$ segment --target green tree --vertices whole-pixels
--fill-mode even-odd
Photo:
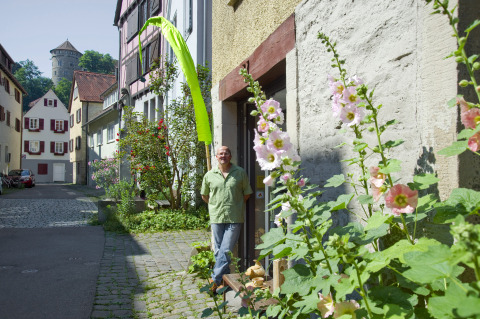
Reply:
[[[71,91],[72,81],[68,80],[65,78],[61,78],[54,90],[54,91],[59,98],[65,106],[68,109],[68,105]]]
[[[28,104],[33,101],[43,96],[48,90],[53,88],[54,85],[52,80],[49,78],[41,76],[42,73],[34,63],[33,61],[27,59],[27,60],[19,62],[14,73],[14,75],[27,92],[29,94],[23,98],[23,111],[25,112],[29,110]]]
[[[149,121],[142,113],[134,112],[131,107],[126,107],[124,116],[126,137],[119,139],[122,159],[126,154],[130,162],[132,173],[140,184],[140,187],[146,191],[148,198],[156,199],[160,196],[165,198],[169,201],[172,208],[188,207],[192,204],[206,169],[206,162],[203,143],[198,141],[195,123],[195,115],[193,103],[187,86],[184,82],[182,86],[183,95],[178,99],[171,101],[169,105],[164,106],[165,111],[158,122]],[[154,69],[151,73],[151,86],[155,93],[161,96],[165,93],[165,88],[170,88],[178,74],[176,66],[165,61],[164,67]],[[204,96],[209,96],[211,87],[209,68],[198,66],[197,70]]]
[[[82,56],[79,60],[79,66],[84,69],[90,72],[100,73],[107,74],[113,74],[115,70],[115,60],[108,54],[103,54],[93,50],[87,50]]]

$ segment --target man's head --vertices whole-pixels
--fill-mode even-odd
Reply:
[[[216,158],[219,164],[222,165],[227,165],[229,164],[232,157],[230,149],[226,146],[220,146],[217,150],[216,154]]]

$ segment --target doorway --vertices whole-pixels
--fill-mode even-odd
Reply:
[[[65,163],[53,163],[53,182],[65,182]]]
[[[239,164],[248,174],[253,193],[246,205],[246,215],[244,227],[239,242],[239,255],[243,263],[240,265],[245,269],[254,264],[253,260],[258,258],[260,250],[254,248],[261,243],[261,236],[275,226],[273,222],[276,211],[272,211],[266,212],[268,203],[271,197],[271,193],[275,188],[264,185],[263,180],[270,172],[261,170],[256,159],[256,155],[253,149],[254,131],[257,127],[259,116],[254,117],[250,115],[251,111],[255,110],[255,105],[250,103],[246,100],[237,102],[238,147]],[[268,100],[271,98],[279,102],[284,112],[286,121],[286,94],[285,77],[283,76],[264,89]],[[266,270],[269,268],[269,258],[265,258],[262,263]],[[285,123],[279,127],[285,131],[286,127]]]

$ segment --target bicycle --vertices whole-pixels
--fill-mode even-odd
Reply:
[[[7,188],[11,188],[13,186],[12,181],[8,178],[7,178],[4,176],[2,176],[1,179],[2,180],[2,184],[6,186]]]

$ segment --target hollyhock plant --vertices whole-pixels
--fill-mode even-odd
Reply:
[[[362,121],[364,117],[364,113],[363,108],[354,106],[352,105],[348,105],[343,108],[340,112],[340,119],[341,119],[343,123],[347,124],[349,126],[358,125]]]
[[[477,133],[468,139],[468,145],[469,149],[473,152],[478,152],[480,149],[480,133]]]
[[[263,178],[263,182],[265,185],[270,187],[273,186],[275,179],[271,176],[273,175],[268,175],[264,180]]]
[[[317,307],[321,313],[322,317],[323,318],[327,318],[332,315],[335,309],[335,304],[331,293],[326,296],[323,296],[320,292],[319,294],[320,302],[318,302]]]
[[[359,309],[360,305],[354,300],[348,300],[350,301],[345,301],[336,303],[334,311],[333,318],[339,318],[344,315],[350,315],[352,319],[356,319],[356,317],[355,310]]]
[[[257,158],[257,162],[258,162],[262,170],[273,170],[281,166],[281,159],[277,151],[271,149],[264,145],[258,145],[253,147],[256,152]]]
[[[342,97],[341,102],[347,105],[356,105],[361,101],[360,98],[357,93],[356,88],[357,87],[352,86],[345,89]]]
[[[378,167],[371,167],[369,168],[370,174],[370,180],[371,184],[378,188],[380,188],[384,183],[386,179],[386,175],[378,171],[381,169]]]
[[[391,209],[393,214],[398,216],[401,214],[408,214],[414,212],[418,202],[418,190],[411,190],[408,186],[401,184],[397,184],[390,189],[385,198],[386,206]]]
[[[472,108],[464,112],[461,113],[461,120],[463,125],[467,128],[475,128],[479,123],[480,125],[480,109],[476,108]]]
[[[266,101],[261,105],[261,109],[266,119],[271,120],[277,118],[282,111],[280,105],[280,103],[274,100],[271,99]]]
[[[270,133],[266,143],[267,147],[280,153],[279,155],[283,152],[284,152],[288,150],[293,146],[290,142],[290,138],[286,132],[282,132],[281,130],[277,129],[274,130],[274,131]]]
[[[284,184],[288,182],[288,179],[289,181],[292,177],[292,174],[288,172],[286,173],[282,175],[281,175],[280,179]]]
[[[258,132],[262,132],[263,133],[268,132],[268,131],[270,127],[269,122],[265,121],[265,119],[261,116],[258,122]]]

